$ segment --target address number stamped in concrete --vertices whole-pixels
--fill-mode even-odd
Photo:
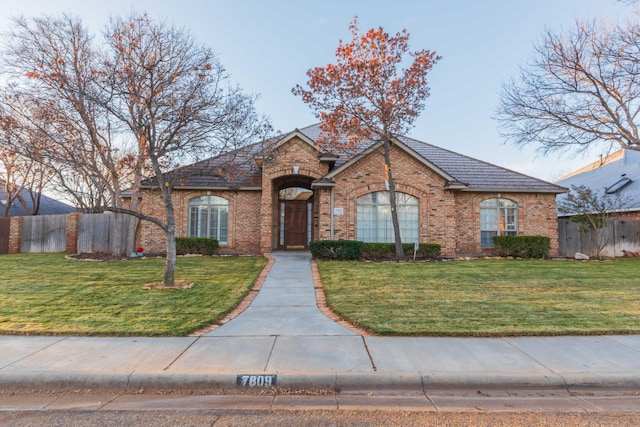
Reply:
[[[276,386],[277,376],[276,374],[261,374],[259,375],[237,375],[236,384],[238,387],[249,388],[266,388]]]

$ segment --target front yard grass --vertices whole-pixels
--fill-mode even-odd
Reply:
[[[419,263],[373,263],[330,261],[318,261],[318,268],[323,282],[328,304],[338,315],[375,334],[418,336],[506,336],[622,334],[640,333],[640,259],[619,259],[614,261],[588,262],[545,260],[483,260]]]
[[[142,290],[145,284],[162,281],[165,259],[146,259],[94,262],[65,259],[64,254],[21,254],[0,256],[0,334],[142,336],[183,336],[214,323],[233,309],[248,292],[266,263],[265,257],[192,257],[178,258],[175,279],[195,282],[194,288],[179,290]]]

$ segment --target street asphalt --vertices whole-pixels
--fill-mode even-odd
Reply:
[[[271,255],[275,260],[258,294],[248,308],[229,322],[201,336],[153,338],[148,337],[108,338],[99,337],[19,336],[0,336],[0,390],[59,390],[98,389],[134,392],[141,390],[222,391],[269,388],[304,390],[329,390],[340,392],[373,392],[422,393],[453,388],[478,389],[515,389],[532,388],[573,390],[640,389],[640,336],[587,336],[487,338],[382,337],[361,335],[330,320],[317,307],[309,252],[276,252]]]

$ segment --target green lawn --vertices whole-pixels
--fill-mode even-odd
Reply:
[[[351,322],[376,334],[387,335],[444,336],[487,336],[621,334],[640,333],[640,259],[621,259],[607,262],[586,262],[546,260],[484,260],[418,263],[373,263],[326,261],[318,261],[318,267],[324,284],[328,303],[334,311]]]
[[[215,322],[233,309],[248,292],[266,263],[265,257],[200,257],[178,258],[175,280],[185,280],[196,283],[193,288],[180,290],[142,290],[145,284],[162,281],[165,259],[148,259],[94,262],[64,259],[64,254],[51,254],[21,254],[0,256],[0,334],[42,334],[152,336],[183,336]]]

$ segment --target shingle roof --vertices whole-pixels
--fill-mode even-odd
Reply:
[[[566,191],[563,187],[494,165],[407,137],[402,136],[397,140],[421,160],[438,168],[442,174],[464,185],[463,191],[543,192],[550,193],[560,193]],[[264,145],[258,144],[222,156],[205,160],[174,170],[170,174],[176,187],[209,187],[232,188],[255,187],[261,185],[260,171],[252,159],[257,156]],[[343,149],[339,152],[334,153],[339,159],[335,164],[336,168],[349,166],[349,161],[373,145],[371,141],[363,141],[356,144],[354,148],[349,150]],[[312,141],[317,141],[321,135],[320,124],[314,124],[274,138],[271,142],[283,141],[295,132],[299,132]],[[145,185],[151,185],[153,181],[147,180]]]
[[[44,215],[67,214],[77,211],[75,207],[49,197],[45,195],[40,195],[40,205],[38,215]],[[9,210],[8,216],[23,216],[27,215],[21,203],[15,200]],[[7,202],[7,197],[3,181],[0,184],[0,215],[4,214],[4,210]],[[23,188],[20,192],[30,210],[32,209],[32,203],[31,196],[28,190]]]
[[[599,161],[592,163],[560,179],[556,183],[565,187],[578,186],[585,186],[601,194],[609,191],[611,197],[619,196],[625,201],[624,210],[640,210],[640,151],[626,149],[622,149]],[[562,201],[567,195],[558,195],[557,202]]]

